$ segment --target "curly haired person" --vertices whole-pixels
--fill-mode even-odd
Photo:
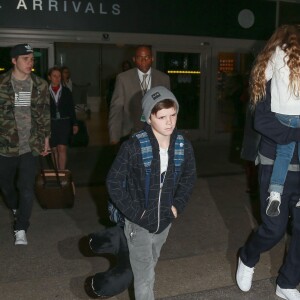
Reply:
[[[261,135],[257,160],[259,164],[259,176],[261,224],[240,250],[236,278],[238,286],[242,291],[246,292],[250,290],[252,283],[255,267],[259,260],[261,254],[272,248],[285,236],[289,220],[292,222],[292,234],[287,252],[276,281],[276,295],[286,300],[300,300],[300,294],[296,287],[300,281],[300,211],[297,207],[300,195],[300,174],[299,153],[300,131],[299,125],[300,105],[300,25],[283,25],[276,30],[262,51],[258,56],[252,71],[250,82],[250,98],[255,109],[254,122],[254,127]],[[274,176],[282,177],[283,181],[273,181]],[[273,197],[275,191],[280,196]],[[278,163],[280,172],[278,175]]]

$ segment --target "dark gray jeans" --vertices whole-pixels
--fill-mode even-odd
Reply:
[[[29,226],[29,220],[31,215],[33,203],[33,199],[35,199],[35,195],[34,188],[37,164],[37,157],[33,156],[30,152],[14,157],[10,157],[0,156],[0,188],[4,196],[7,206],[11,209],[17,209],[17,219],[15,225],[15,230],[27,230]]]
[[[162,232],[158,234],[149,233],[149,231],[125,219],[125,224],[124,231],[127,241],[130,257],[130,261],[134,277],[134,282],[135,300],[154,300],[154,290],[153,292],[155,277],[155,267],[159,258],[161,249],[167,238],[171,224]]]

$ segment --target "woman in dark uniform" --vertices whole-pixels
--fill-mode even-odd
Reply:
[[[48,73],[50,97],[51,121],[51,133],[50,144],[51,148],[56,160],[58,169],[61,170],[65,169],[67,160],[67,146],[69,142],[71,134],[77,134],[78,130],[74,105],[73,101],[72,94],[68,88],[62,86],[61,81],[62,76],[61,69],[57,67],[52,67]]]

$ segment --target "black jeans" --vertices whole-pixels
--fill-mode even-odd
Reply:
[[[292,234],[290,243],[286,257],[282,266],[279,271],[277,283],[281,288],[288,289],[296,288],[300,281],[300,208],[296,208],[295,205],[298,201],[300,196],[300,172],[288,172],[281,200],[280,211],[280,215],[276,217],[270,217],[266,215],[266,208],[268,203],[267,199],[269,195],[268,189],[272,172],[272,166],[267,166],[261,165],[259,169],[260,196],[261,208],[261,215],[262,223],[245,244],[240,250],[240,256],[243,263],[249,267],[254,267],[259,260],[261,253],[269,250],[274,246],[282,239],[286,232],[289,217],[292,217]]]
[[[10,157],[0,156],[0,188],[4,196],[7,206],[11,209],[17,209],[17,219],[15,225],[15,230],[27,230],[29,226],[29,220],[31,215],[33,203],[33,199],[35,199],[35,195],[34,188],[37,165],[37,157],[33,156],[30,152],[14,157]]]

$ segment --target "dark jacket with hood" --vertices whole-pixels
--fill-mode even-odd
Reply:
[[[261,135],[261,139],[259,147],[259,153],[272,161],[276,158],[276,152],[277,144],[287,144],[293,142],[300,142],[300,128],[294,128],[284,125],[275,117],[275,113],[271,111],[271,93],[270,89],[271,81],[268,81],[266,88],[266,95],[264,99],[257,104],[255,108],[254,127]],[[296,145],[294,153],[291,164],[299,164],[299,161],[297,153],[297,143]],[[260,162],[264,165],[266,163]]]
[[[181,166],[180,172],[174,184],[174,169],[175,171],[174,159],[175,141],[178,134],[176,130],[172,133],[168,153],[168,165],[159,203],[160,183],[161,178],[160,169],[160,164],[159,145],[153,133],[150,125],[146,124],[144,128],[148,135],[152,146],[153,159],[151,165],[150,187],[147,208],[145,204],[145,169],[142,157],[140,143],[135,136],[123,143],[121,148],[110,170],[106,181],[108,190],[112,201],[128,220],[146,229],[151,233],[160,233],[173,221],[174,216],[171,210],[172,205],[176,207],[178,214],[182,213],[191,194],[196,178],[196,171],[194,155],[191,144],[188,140],[184,139],[184,160]]]

